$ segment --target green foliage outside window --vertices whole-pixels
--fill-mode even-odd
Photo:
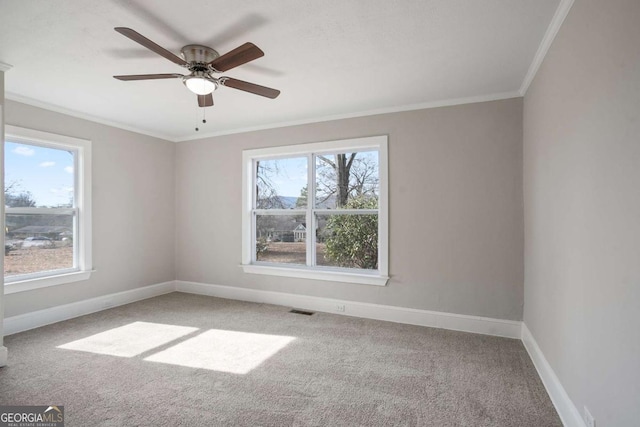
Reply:
[[[378,269],[378,215],[331,215],[327,221],[326,227],[327,231],[325,256],[338,265],[343,267],[367,269]],[[353,209],[377,209],[377,198],[363,196],[347,201],[346,208]]]

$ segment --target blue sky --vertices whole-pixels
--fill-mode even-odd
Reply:
[[[74,179],[73,169],[74,165],[73,155],[68,151],[5,141],[5,188],[14,183],[13,193],[30,192],[37,205],[50,207],[68,203],[73,193]]]
[[[302,189],[307,183],[307,157],[300,157],[298,158],[292,158],[273,160],[267,160],[261,161],[270,171],[269,176],[276,190],[278,195],[289,197],[299,197]]]

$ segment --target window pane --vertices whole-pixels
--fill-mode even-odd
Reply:
[[[365,151],[367,152],[344,153],[316,156],[316,192],[315,207],[321,209],[348,209],[377,208],[379,191],[379,157],[377,151]]]
[[[316,265],[378,270],[378,216],[370,214],[365,215],[351,214],[317,215],[318,224],[316,254]]]
[[[306,227],[304,215],[257,215],[256,222],[256,261],[290,264],[297,264],[306,265]]]
[[[307,157],[272,160],[262,160],[257,162],[257,170],[256,180],[257,194],[256,207],[259,209],[282,209],[305,208],[307,204]]]
[[[5,277],[23,274],[74,268],[73,258],[73,215],[28,215],[6,214],[6,232],[4,267]]]
[[[9,207],[72,207],[74,192],[74,152],[63,150],[7,141],[5,145],[5,204]]]

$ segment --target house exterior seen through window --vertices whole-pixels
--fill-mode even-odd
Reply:
[[[244,172],[243,265],[246,273],[271,274],[369,284],[385,285],[387,278],[388,233],[387,228],[387,136],[365,138],[244,151]]]
[[[7,293],[74,281],[88,278],[90,267],[90,148],[89,141],[7,126],[4,147],[5,248],[4,275]]]

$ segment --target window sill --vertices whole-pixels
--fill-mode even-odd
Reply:
[[[33,290],[41,288],[65,284],[79,281],[88,280],[94,270],[89,270],[85,271],[80,271],[49,276],[28,279],[5,283],[4,290],[5,295],[10,294]]]
[[[307,279],[329,281],[381,286],[385,286],[389,278],[388,276],[382,276],[376,273],[357,273],[329,270],[312,269],[301,267],[285,267],[249,264],[240,265],[245,273],[302,278]]]

